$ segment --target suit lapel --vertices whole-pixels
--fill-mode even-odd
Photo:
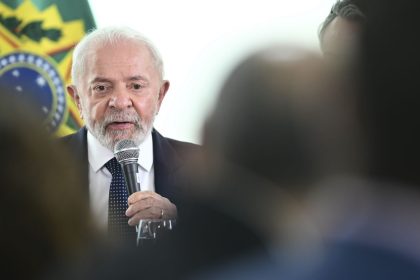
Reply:
[[[152,131],[153,145],[154,166],[155,180],[155,191],[161,195],[170,199],[176,196],[176,175],[177,171],[181,165],[181,161],[175,150],[167,139],[161,135],[155,130]]]

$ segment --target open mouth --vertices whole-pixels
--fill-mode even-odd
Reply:
[[[117,121],[119,122],[112,122],[107,125],[107,128],[114,129],[129,129],[133,127],[135,123],[129,122]]]

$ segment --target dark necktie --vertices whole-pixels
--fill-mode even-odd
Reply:
[[[108,214],[108,227],[111,237],[126,240],[135,240],[135,228],[128,225],[128,218],[125,214],[128,207],[127,197],[128,198],[127,190],[124,177],[121,166],[118,162],[115,157],[108,161],[105,165],[112,175],[112,179],[110,187],[109,195]]]

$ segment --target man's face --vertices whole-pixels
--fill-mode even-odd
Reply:
[[[159,110],[162,101],[169,87],[169,82],[162,80],[148,49],[143,44],[127,41],[123,41],[112,45],[104,45],[90,51],[87,55],[85,66],[85,75],[79,78],[80,84],[68,88],[75,100],[88,129],[102,144],[112,150],[117,141],[123,139],[131,139],[138,144],[142,142],[147,134],[151,131],[155,116]]]
[[[340,17],[336,17],[335,19],[328,24],[321,39],[321,48],[325,58],[340,62],[345,60],[345,61],[353,59],[355,54],[357,54],[359,49],[361,32],[361,24],[355,21],[351,21]]]

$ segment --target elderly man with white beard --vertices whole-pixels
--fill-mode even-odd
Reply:
[[[115,237],[127,236],[131,239],[135,238],[134,226],[138,224],[140,219],[175,219],[177,215],[177,208],[174,202],[177,192],[176,183],[181,169],[189,153],[198,150],[196,145],[165,138],[153,128],[153,123],[169,87],[169,81],[163,79],[163,62],[157,50],[150,41],[136,31],[126,28],[109,27],[96,30],[85,36],[75,48],[73,56],[72,74],[73,84],[68,86],[68,91],[77,105],[85,126],[76,133],[65,137],[62,141],[66,143],[80,160],[89,190],[89,199],[94,220],[103,229]],[[114,152],[114,145],[121,139],[130,139],[139,147],[140,155],[138,161],[141,190],[129,195],[124,187],[114,189],[112,169],[120,167],[109,167],[112,159],[115,163]],[[119,215],[111,217],[112,205],[118,200],[123,200],[123,205],[119,205]],[[117,218],[119,224],[116,230],[111,230],[111,222]]]

